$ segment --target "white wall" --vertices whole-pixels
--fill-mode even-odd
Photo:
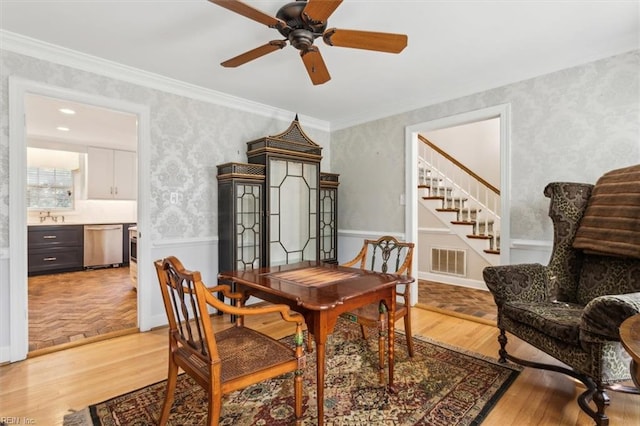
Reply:
[[[426,132],[424,136],[430,141],[446,152],[476,174],[495,187],[500,189],[500,118],[494,118],[488,120]]]

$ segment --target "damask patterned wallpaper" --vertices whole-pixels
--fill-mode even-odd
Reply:
[[[2,87],[0,104],[0,247],[8,247],[9,207],[8,77],[12,75],[60,87],[149,106],[151,115],[151,203],[150,207],[152,240],[202,238],[217,237],[217,196],[216,165],[230,161],[246,162],[246,142],[286,130],[294,116],[288,122],[148,88],[3,50],[1,56],[0,80]],[[312,139],[324,148],[322,170],[329,171],[329,135],[327,131],[306,127],[301,119],[301,125]],[[183,194],[182,203],[170,205],[170,192]]]
[[[400,193],[404,193],[405,127],[438,119],[507,103],[511,105],[510,185],[502,184],[503,191],[510,191],[511,239],[552,240],[552,224],[548,217],[548,201],[543,195],[543,189],[550,181],[572,181],[593,183],[606,171],[640,162],[640,50],[631,52],[453,100],[331,133],[332,171],[341,175],[341,197],[339,206],[340,228],[373,231],[404,232],[404,207],[399,204]]]

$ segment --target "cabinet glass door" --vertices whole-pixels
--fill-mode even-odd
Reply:
[[[320,188],[320,259],[324,261],[333,261],[337,260],[337,249],[336,245],[337,237],[336,223],[337,207],[337,188]]]
[[[236,262],[235,269],[242,270],[256,268],[260,267],[261,224],[260,219],[262,200],[262,186],[258,184],[242,184],[238,183],[236,186],[236,237],[237,245]]]
[[[319,221],[318,210],[319,174],[319,164],[276,158],[269,158],[268,184],[270,193],[268,217],[269,231],[269,265],[289,264],[305,260],[318,260],[318,225]]]

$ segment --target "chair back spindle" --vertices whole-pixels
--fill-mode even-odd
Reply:
[[[384,236],[376,240],[370,239],[365,239],[363,246],[359,254],[351,261],[344,264],[344,266],[352,266],[359,262],[360,269],[366,269],[371,271],[404,275],[411,275],[412,262],[414,245],[413,243],[401,242],[391,236]]]
[[[198,306],[195,288],[195,282],[200,280],[200,273],[185,270],[178,259],[172,258],[178,267],[173,267],[168,260],[156,265],[164,302],[167,311],[171,335],[177,345],[198,354],[204,360],[208,362],[211,358],[211,354],[207,347],[207,341],[203,326],[203,319]],[[210,343],[215,344],[215,341]]]

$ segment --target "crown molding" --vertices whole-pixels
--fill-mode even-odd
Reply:
[[[284,121],[290,121],[296,113],[234,96],[160,75],[80,52],[4,30],[0,30],[0,50],[5,50],[107,77],[193,99]],[[301,121],[305,122],[305,126],[328,132],[330,131],[330,122],[300,115]]]

